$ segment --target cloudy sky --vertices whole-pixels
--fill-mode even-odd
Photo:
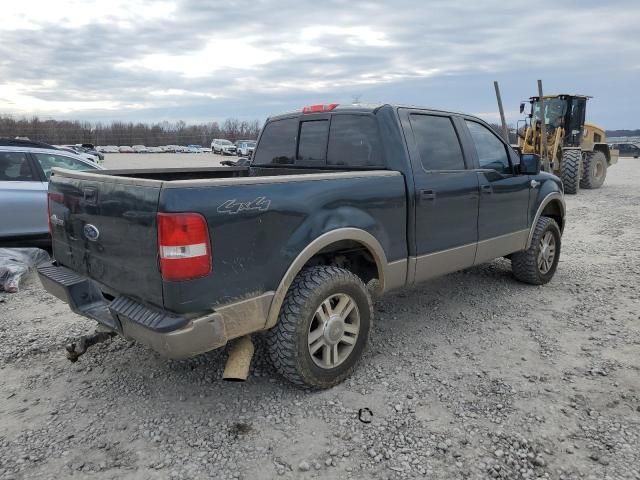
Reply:
[[[640,1],[550,0],[527,1],[469,0],[320,1],[290,0],[217,1],[209,0],[5,0],[0,25],[0,113],[95,120],[162,120],[209,121],[233,117],[262,120],[269,115],[314,103],[351,103],[355,97],[364,102],[409,103],[478,114],[491,122],[497,119],[493,80],[499,80],[509,121],[517,121],[520,101],[537,92],[536,79],[543,79],[546,92],[593,94],[587,118],[608,128],[640,128],[637,111],[640,107]]]

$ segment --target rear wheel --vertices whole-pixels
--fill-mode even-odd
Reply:
[[[583,164],[583,174],[580,183],[580,188],[593,189],[601,188],[605,180],[607,172],[607,160],[605,154],[600,151],[595,151],[593,152],[587,152],[584,157]]]
[[[578,192],[580,185],[580,180],[582,157],[581,151],[577,149],[572,149],[568,150],[564,150],[562,156],[560,172],[564,188],[564,192],[570,194],[575,194]]]
[[[284,300],[277,324],[266,336],[271,361],[280,374],[295,385],[306,387],[329,388],[339,383],[349,376],[363,353],[367,343],[372,319],[372,303],[367,288],[360,278],[347,270],[335,267],[317,266],[304,269],[295,279]]]
[[[540,217],[536,225],[530,246],[527,250],[514,253],[511,258],[513,275],[519,280],[526,283],[537,285],[541,285],[549,282],[555,273],[559,259],[561,248],[561,234],[560,229],[556,222],[552,218],[546,217]]]

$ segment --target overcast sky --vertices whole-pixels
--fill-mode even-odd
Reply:
[[[210,0],[5,0],[0,25],[0,113],[95,120],[160,120],[211,121],[231,117],[254,119],[316,103],[351,103],[355,96],[363,102],[408,103],[478,114],[491,122],[498,119],[492,80],[500,81],[508,120],[517,121],[519,101],[537,93],[536,79],[544,80],[545,93],[580,93],[594,96],[588,107],[588,119],[610,129],[640,127],[637,111],[640,107],[640,1],[540,0],[534,2],[482,0],[468,1],[396,0],[389,2],[266,0],[217,2]]]

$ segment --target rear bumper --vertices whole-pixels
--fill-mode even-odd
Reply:
[[[269,307],[273,296],[272,292],[240,301],[223,307],[214,312],[193,318],[176,315],[158,308],[147,305],[125,296],[120,296],[111,301],[106,300],[97,283],[90,279],[77,274],[71,270],[53,263],[38,266],[38,273],[45,290],[69,304],[70,308],[76,313],[92,319],[127,338],[131,338],[144,344],[166,357],[174,359],[185,359],[223,346],[230,340],[263,329],[266,322]]]

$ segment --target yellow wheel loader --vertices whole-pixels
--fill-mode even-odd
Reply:
[[[593,189],[598,188],[604,183],[608,167],[618,162],[618,151],[609,148],[605,136],[605,131],[596,125],[585,123],[586,103],[590,96],[561,94],[530,98],[531,109],[527,119],[518,123],[518,146],[522,153],[532,153],[540,155],[545,170],[554,173],[562,179],[565,193],[574,194],[581,188]],[[525,103],[521,103],[519,112],[524,113]]]

